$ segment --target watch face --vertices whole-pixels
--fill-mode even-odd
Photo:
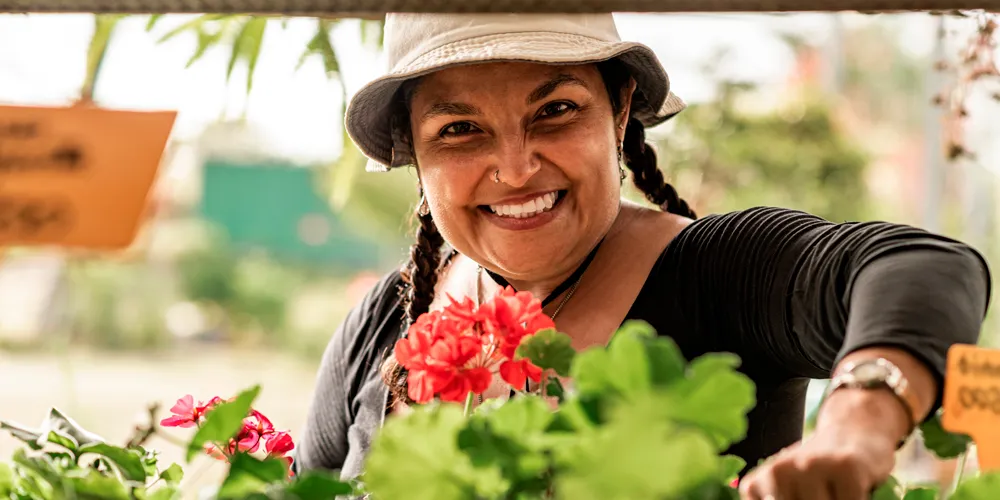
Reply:
[[[888,367],[873,362],[858,364],[851,372],[858,382],[863,384],[868,383],[872,383],[883,382],[889,377],[890,373]]]

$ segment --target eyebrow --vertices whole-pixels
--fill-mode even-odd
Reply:
[[[559,86],[570,84],[580,86],[588,90],[588,85],[584,81],[577,77],[569,74],[558,74],[552,79],[542,84],[530,93],[526,100],[526,104],[530,105],[546,97],[556,90]]]
[[[475,106],[463,103],[447,102],[442,103],[437,103],[431,106],[429,110],[423,114],[422,119],[425,120],[439,116],[446,115],[482,115],[481,110]]]

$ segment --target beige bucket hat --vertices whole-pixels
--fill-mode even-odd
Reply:
[[[632,116],[648,127],[662,123],[684,109],[686,104],[670,91],[668,75],[651,49],[643,44],[621,41],[612,14],[391,14],[386,15],[384,43],[390,66],[389,72],[367,84],[352,97],[346,112],[346,125],[349,136],[369,159],[366,171],[383,171],[408,164],[409,155],[393,155],[392,102],[403,82],[452,66],[499,61],[516,61],[552,64],[585,64],[617,58],[629,69],[637,84],[637,91],[633,98]]]

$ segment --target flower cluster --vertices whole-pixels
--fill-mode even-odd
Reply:
[[[257,410],[251,409],[248,416],[243,419],[243,423],[239,433],[224,446],[216,443],[206,443],[205,448],[206,453],[220,460],[226,461],[237,452],[255,453],[262,449],[268,457],[283,458],[290,467],[293,458],[286,455],[295,448],[289,432],[276,430],[270,420]],[[187,395],[178,400],[170,410],[173,415],[162,420],[159,425],[166,427],[187,427],[200,426],[204,421],[207,414],[218,404],[225,401],[219,397],[214,397],[207,402],[195,404],[193,396]]]
[[[408,372],[408,396],[417,403],[427,403],[436,396],[444,401],[461,402],[471,393],[480,394],[488,388],[496,372],[514,388],[523,389],[528,379],[539,382],[543,371],[526,359],[515,359],[515,353],[522,340],[544,329],[554,328],[554,321],[543,313],[541,302],[528,292],[517,292],[508,287],[489,301],[479,306],[467,298],[460,302],[449,296],[449,304],[442,310],[437,310],[421,315],[409,329],[406,337],[397,341],[393,351],[397,360]]]

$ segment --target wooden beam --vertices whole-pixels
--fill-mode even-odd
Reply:
[[[1000,0],[0,0],[0,12],[83,12],[140,14],[145,13],[257,13],[263,15],[348,17],[378,19],[386,12],[538,12],[561,13],[602,12],[823,12],[848,11],[878,12],[977,10],[1000,11]]]

